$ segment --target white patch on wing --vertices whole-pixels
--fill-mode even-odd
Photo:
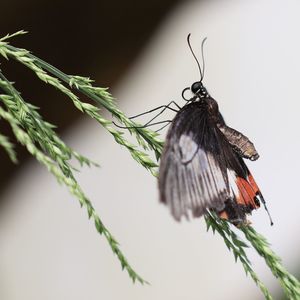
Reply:
[[[231,169],[227,169],[227,174],[229,182],[230,190],[230,196],[232,196],[234,198],[239,195],[239,191],[238,187],[236,183],[236,177],[237,177],[235,172]]]
[[[260,203],[264,203],[264,200],[261,194],[257,193],[256,196],[256,197],[259,201]]]
[[[204,214],[208,208],[214,208],[217,212],[224,209],[226,199],[230,197],[234,197],[234,193],[238,191],[235,181],[236,174],[231,170],[227,170],[227,173],[222,170],[217,156],[201,147],[204,145],[199,145],[190,134],[183,134],[178,138],[178,142],[172,142],[170,148],[166,148],[168,152],[165,152],[160,166],[160,179],[159,179],[162,202],[165,202],[170,208],[171,212],[175,219],[179,221],[183,215],[188,218],[191,213],[193,217],[198,217]]]
[[[197,143],[193,140],[191,136],[183,134],[180,138],[178,143],[181,157],[181,162],[185,164],[186,163],[190,162],[193,158],[195,154],[197,151],[198,147]]]

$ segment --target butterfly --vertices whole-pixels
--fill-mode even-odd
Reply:
[[[200,72],[200,81],[195,82],[188,88],[184,89],[183,93],[190,88],[193,95],[191,99],[186,99],[188,103],[178,111],[168,130],[164,147],[160,160],[158,181],[160,201],[168,206],[173,217],[179,222],[183,216],[189,218],[189,216],[198,217],[206,214],[208,210],[212,210],[218,214],[220,218],[225,219],[237,226],[250,224],[246,216],[259,207],[262,202],[269,215],[271,224],[273,223],[260,190],[243,159],[257,160],[259,156],[254,144],[244,135],[238,131],[226,125],[224,119],[219,111],[218,104],[210,95],[202,83],[204,72],[203,45],[205,40],[201,44],[203,64],[203,72],[191,46],[189,33],[188,38],[188,45],[198,65]]]

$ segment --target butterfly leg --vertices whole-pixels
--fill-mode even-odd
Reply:
[[[129,117],[129,119],[133,119],[147,114],[151,113],[160,109],[163,109],[160,112],[149,121],[150,122],[156,118],[160,115],[167,109],[171,110],[177,113],[181,108],[175,101],[172,101],[166,105],[162,105],[150,110],[136,115],[131,117]],[[172,108],[171,106],[173,103],[176,107],[176,109]]]
[[[173,121],[171,120],[164,120],[162,121],[156,122],[151,124],[147,123],[143,125],[139,126],[140,125],[134,126],[121,126],[113,122],[113,124],[119,128],[126,129],[137,129],[146,128],[152,126],[161,124],[166,123],[168,123],[158,130],[158,131],[162,129],[170,123]]]
[[[174,103],[180,110],[180,107],[175,103],[177,102],[171,101],[169,104],[161,106],[158,108],[156,108],[148,112],[152,112],[160,108],[164,108],[162,110],[146,123],[145,122],[144,126],[150,126],[166,122],[168,122],[169,121],[165,121],[153,123],[151,124],[152,120],[153,121],[159,116],[166,110],[168,109],[173,111],[177,113],[179,111],[169,106]]]
[[[238,131],[225,125],[226,124],[217,123],[217,125],[219,129],[225,136],[227,140],[232,146],[235,151],[240,155],[245,158],[249,159],[253,161],[258,159],[259,155],[256,150],[253,143],[248,138]]]
[[[168,123],[166,123],[166,124],[162,126],[162,127],[157,130],[154,131],[157,132],[158,132],[162,130],[167,126],[170,124]]]
[[[134,119],[141,116],[151,113],[160,109],[162,110],[158,113],[146,123],[144,125],[140,126],[121,126],[113,122],[113,124],[119,128],[127,129],[134,128],[145,128],[151,126],[160,124],[164,123],[168,123],[157,131],[159,131],[161,130],[171,122],[171,120],[167,120],[153,123],[152,122],[166,110],[168,109],[172,111],[177,113],[181,108],[180,107],[175,101],[172,101],[166,105],[162,105],[153,109],[128,118],[130,119]],[[172,104],[174,104],[178,110],[171,107]]]

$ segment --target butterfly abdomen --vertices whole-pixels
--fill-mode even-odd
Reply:
[[[219,129],[224,135],[235,151],[240,155],[245,158],[247,158],[251,160],[256,160],[260,157],[256,150],[253,143],[249,140],[246,136],[232,128],[229,127],[224,124],[218,123],[217,125]]]

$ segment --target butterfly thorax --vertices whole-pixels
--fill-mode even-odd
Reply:
[[[197,81],[192,84],[191,89],[195,96],[192,102],[197,101],[204,104],[206,106],[208,114],[214,121],[217,121],[219,114],[218,104],[217,103],[209,94],[201,81]]]
[[[210,97],[208,97],[204,99],[205,105],[206,103],[208,113],[210,118],[215,121],[218,122],[219,120],[219,110],[217,101]]]

